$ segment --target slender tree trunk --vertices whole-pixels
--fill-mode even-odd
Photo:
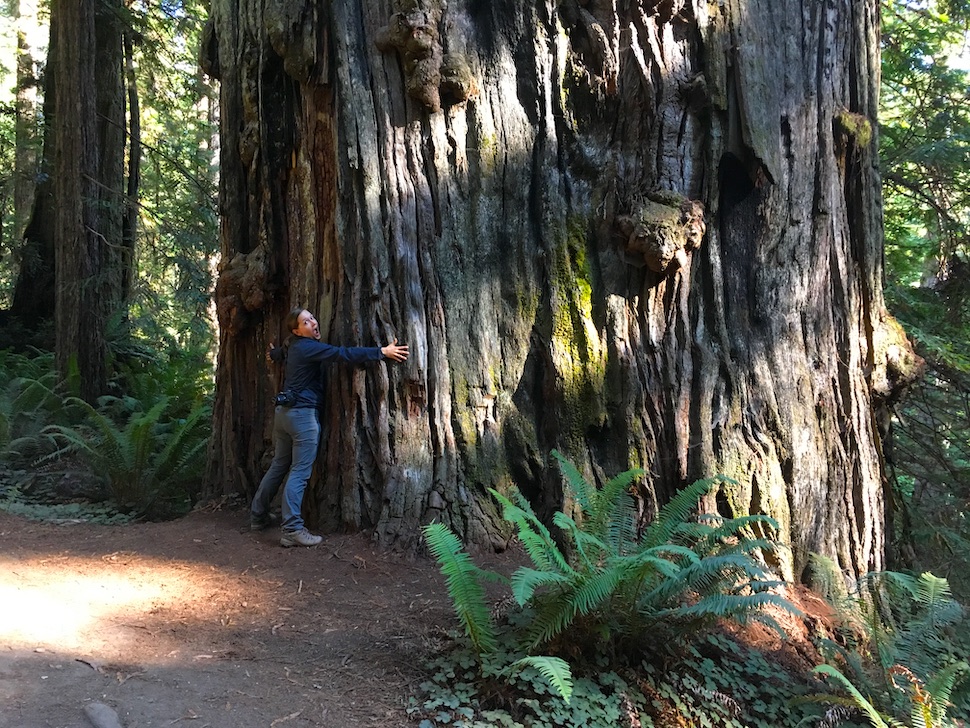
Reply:
[[[878,4],[873,0],[806,5],[787,1],[630,3],[616,0],[542,2],[395,0],[336,0],[321,6],[293,0],[264,7],[244,0],[214,0],[207,64],[222,79],[222,265],[217,292],[221,339],[209,491],[253,491],[267,456],[268,399],[277,383],[262,354],[290,305],[314,309],[332,342],[375,345],[396,337],[412,346],[405,366],[331,370],[319,470],[308,499],[310,518],[326,528],[369,528],[381,543],[413,546],[422,523],[443,519],[473,543],[498,542],[497,520],[485,489],[516,484],[544,513],[562,505],[560,478],[547,456],[556,447],[597,479],[638,465],[648,472],[637,490],[648,516],[684,484],[719,471],[737,480],[712,501],[723,513],[768,513],[794,553],[781,564],[787,576],[798,575],[812,550],[832,556],[849,574],[882,568],[886,517],[877,415],[918,366],[904,337],[885,311],[881,291],[881,209],[874,129],[878,86]]]
[[[132,31],[129,27],[123,33],[125,73],[128,107],[128,146],[126,188],[121,232],[122,246],[120,298],[123,303],[131,299],[135,271],[134,268],[137,226],[139,215],[139,193],[141,174],[141,140],[140,107],[135,68]]]
[[[37,48],[33,47],[38,34],[39,20],[35,3],[22,0],[17,3],[17,80],[15,138],[16,144],[15,157],[14,220],[11,240],[21,240],[29,218],[37,183],[38,169],[39,130],[37,124],[37,112],[40,101],[38,91],[40,81],[38,77]]]
[[[64,376],[77,372],[81,396],[90,400],[104,392],[107,379],[107,352],[105,334],[108,317],[120,301],[121,222],[123,213],[124,121],[123,63],[119,6],[114,0],[54,0],[51,7],[52,23],[57,30],[50,72],[57,75],[53,125],[54,157],[54,225],[56,285],[55,312],[56,362]]]
[[[29,322],[33,327],[39,322],[53,322],[55,305],[54,227],[53,126],[52,121],[56,91],[56,75],[51,67],[52,59],[56,57],[57,17],[52,15],[50,22],[50,41],[48,45],[48,66],[44,76],[43,113],[43,138],[42,151],[38,166],[38,178],[19,254],[19,264],[10,315],[22,322]]]

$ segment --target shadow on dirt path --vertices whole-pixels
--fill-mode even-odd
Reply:
[[[358,535],[329,537],[320,548],[287,550],[278,546],[279,530],[250,534],[244,512],[194,513],[178,521],[117,526],[38,523],[0,512],[0,728],[89,728],[83,706],[100,701],[115,710],[125,728],[173,726],[189,728],[401,728],[409,724],[404,706],[424,678],[423,659],[441,647],[456,624],[442,579],[433,561],[379,551]]]

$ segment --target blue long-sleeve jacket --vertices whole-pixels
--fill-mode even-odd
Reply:
[[[380,347],[349,347],[335,346],[310,338],[294,336],[287,347],[274,348],[270,353],[271,358],[277,362],[285,358],[285,371],[284,390],[293,392],[296,396],[294,407],[316,407],[323,401],[323,388],[322,365],[338,361],[350,363],[361,363],[383,359]]]

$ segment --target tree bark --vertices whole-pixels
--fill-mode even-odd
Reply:
[[[29,215],[23,235],[23,241],[18,251],[18,264],[17,276],[10,313],[13,318],[34,325],[38,322],[53,321],[55,307],[54,258],[54,218],[52,160],[53,140],[51,119],[53,115],[56,79],[48,64],[48,68],[44,75],[43,116],[43,140],[35,189],[32,196]],[[50,26],[50,40],[47,51],[48,59],[54,58],[56,53],[57,17],[52,15]]]
[[[125,128],[120,5],[113,0],[53,0],[51,10],[53,33],[49,73],[56,76],[53,121],[53,185],[56,288],[55,305],[55,360],[63,376],[76,375],[81,396],[90,401],[105,391],[107,376],[107,352],[105,332],[108,317],[120,302],[121,226],[123,211]]]
[[[38,49],[34,47],[40,25],[36,4],[22,0],[15,4],[17,32],[17,73],[15,139],[14,224],[11,239],[18,241],[22,240],[33,203],[38,174],[38,89],[40,81],[38,77],[38,65],[35,55]]]
[[[140,106],[134,58],[133,30],[127,27],[123,32],[123,41],[125,72],[125,89],[127,93],[128,143],[126,187],[121,228],[122,252],[120,278],[120,299],[127,302],[131,299],[134,282],[134,265],[139,213],[139,194],[141,175],[141,141]]]
[[[881,207],[874,131],[878,88],[878,4],[873,0],[825,3],[593,0],[552,2],[392,0],[335,0],[322,6],[291,0],[264,7],[246,0],[214,0],[206,63],[222,81],[221,268],[216,297],[222,331],[208,492],[253,492],[268,454],[269,398],[277,384],[262,354],[292,304],[313,309],[332,343],[374,345],[396,337],[412,346],[406,366],[331,370],[319,467],[307,503],[312,522],[327,528],[367,528],[380,543],[414,547],[421,523],[442,519],[472,543],[498,545],[502,536],[486,488],[517,485],[543,514],[563,505],[560,478],[547,456],[556,447],[596,479],[636,466],[648,471],[636,490],[648,517],[686,483],[718,472],[736,479],[711,502],[723,513],[768,513],[779,521],[778,537],[793,548],[780,564],[787,576],[799,576],[811,551],[833,556],[848,574],[883,568],[886,513],[877,416],[919,365],[900,330],[886,313],[881,292]]]

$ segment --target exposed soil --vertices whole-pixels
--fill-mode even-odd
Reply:
[[[56,524],[31,521],[0,511],[0,728],[92,728],[84,709],[99,702],[114,711],[125,728],[176,726],[182,728],[402,728],[415,725],[405,710],[408,697],[418,694],[427,658],[446,646],[457,624],[441,574],[432,559],[379,551],[363,535],[331,535],[319,547],[281,549],[278,529],[250,533],[246,510],[209,510],[174,521],[113,526],[82,523]],[[818,661],[807,636],[832,630],[831,614],[821,601],[800,589],[790,596],[808,613],[803,619],[779,613],[790,639],[783,641],[762,625],[730,629],[735,638],[772,656],[781,667],[805,674]],[[509,574],[524,557],[517,548],[505,554],[475,557],[480,566]]]
[[[0,513],[0,728],[91,728],[83,707],[99,702],[114,710],[124,727],[179,726],[186,728],[358,728],[398,728],[409,724],[404,705],[424,678],[423,659],[445,643],[445,632],[456,625],[443,581],[433,560],[378,551],[362,535],[329,536],[320,547],[283,549],[278,545],[279,529],[251,534],[245,511],[197,512],[177,521],[116,526],[40,523]]]

